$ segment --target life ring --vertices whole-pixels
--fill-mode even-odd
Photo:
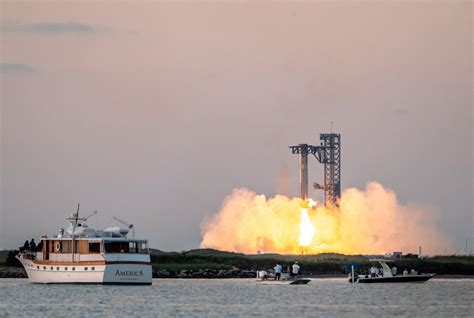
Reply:
[[[56,241],[54,247],[55,245],[55,250],[56,252],[60,252],[61,250],[61,245],[59,241]]]

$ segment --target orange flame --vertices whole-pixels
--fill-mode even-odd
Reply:
[[[290,198],[280,195],[268,199],[263,195],[258,195],[246,189],[235,189],[231,195],[225,199],[220,212],[203,225],[203,238],[200,247],[247,253],[265,252],[290,253],[310,253],[333,252],[348,254],[381,254],[387,252],[399,251],[415,253],[420,245],[429,253],[437,249],[446,248],[450,245],[437,229],[433,210],[414,206],[404,206],[399,204],[394,193],[376,182],[370,182],[364,192],[353,188],[346,190],[341,197],[339,210],[333,211],[324,207],[314,208],[314,201],[307,202],[308,208],[301,208],[304,202],[298,198]]]
[[[301,209],[300,223],[299,246],[303,246],[305,247],[310,245],[312,241],[314,233],[314,227],[309,218],[308,211],[305,207]]]

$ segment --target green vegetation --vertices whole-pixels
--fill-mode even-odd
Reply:
[[[0,266],[6,266],[6,262],[7,256],[9,251],[7,250],[0,250]]]
[[[474,275],[474,256],[453,256],[437,256],[420,259],[403,258],[395,261],[394,263],[400,270],[413,268],[419,272],[430,273],[436,273],[439,275]]]
[[[153,267],[158,270],[181,269],[195,270],[214,269],[228,269],[235,267],[242,269],[251,270],[262,268],[273,268],[277,262],[285,265],[289,265],[296,261],[302,264],[306,270],[318,273],[333,273],[340,272],[343,265],[353,262],[361,262],[365,260],[362,256],[349,256],[337,254],[297,255],[264,254],[260,255],[247,255],[239,253],[225,252],[209,249],[197,249],[188,251],[167,253],[155,250],[152,250],[152,259]]]
[[[205,250],[198,250],[184,251],[180,253],[174,252],[169,253],[156,250],[151,250],[151,262],[152,260],[154,270],[166,270],[170,271],[183,270],[193,270],[193,271],[209,269],[230,269],[232,266],[245,268],[252,265],[251,261],[246,258],[244,254],[231,253],[227,252],[222,252],[203,249]]]
[[[287,267],[295,261],[300,263],[304,272],[315,274],[344,274],[343,266],[352,263],[359,263],[361,269],[368,269],[372,264],[368,258],[360,255],[345,255],[332,253],[312,255],[285,255],[273,254],[247,255],[239,253],[225,252],[209,249],[199,249],[180,252],[164,252],[157,250],[152,250],[151,255],[154,270],[165,270],[169,271],[190,270],[194,271],[210,269],[230,269],[234,267],[244,270],[253,270],[265,268],[273,268],[277,262]],[[406,268],[409,270],[414,269],[419,272],[443,274],[458,275],[474,275],[474,256],[438,256],[430,258],[419,259],[408,256],[394,261],[388,265],[395,266],[401,271]]]
[[[429,258],[429,260],[441,263],[454,263],[473,264],[474,262],[474,256],[461,256],[452,255],[448,256],[436,256]]]
[[[237,269],[243,270],[272,269],[277,262],[287,267],[297,260],[305,273],[318,275],[325,274],[344,274],[344,265],[355,263],[360,264],[359,268],[366,271],[372,264],[368,258],[360,255],[346,255],[330,253],[313,255],[285,255],[273,254],[247,255],[239,253],[226,252],[209,249],[198,249],[189,251],[175,252],[165,252],[157,250],[151,250],[151,258],[154,271],[178,272],[184,270],[188,270],[194,272],[208,270],[226,270]],[[414,269],[420,272],[453,275],[474,275],[474,256],[438,256],[421,259],[416,258],[411,255],[407,255],[388,264],[397,267],[400,271]],[[0,267],[12,266],[22,266],[14,257],[18,251],[0,251]]]
[[[7,267],[22,267],[21,262],[16,259],[15,257],[18,253],[20,251],[16,250],[12,250],[8,251],[9,250],[2,250],[4,251],[0,251],[0,266]]]

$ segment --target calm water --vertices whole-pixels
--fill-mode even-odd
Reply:
[[[258,285],[251,279],[205,280],[154,280],[152,286],[51,285],[36,285],[22,279],[0,279],[0,317],[32,316],[37,317],[101,317],[124,316],[143,317],[164,316],[168,317],[179,316],[187,317],[194,316],[261,316],[272,317],[295,316],[354,317],[371,316],[382,317],[399,316],[474,317],[474,280],[466,279],[435,279],[422,284],[348,284],[345,279],[315,279],[307,285],[292,286],[288,285]]]

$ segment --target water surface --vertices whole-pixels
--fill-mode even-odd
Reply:
[[[209,316],[214,317],[262,316],[267,317],[309,316],[340,317],[363,317],[367,316],[380,317],[408,316],[425,317],[474,317],[474,279],[434,279],[425,283],[389,284],[350,284],[344,279],[314,279],[307,285],[257,285],[253,279],[223,279],[219,280],[193,279],[154,279],[152,286],[57,285],[45,285],[31,284],[25,279],[0,279],[0,317],[32,316],[37,317],[110,317],[115,316],[152,317],[156,316],[177,317]]]

